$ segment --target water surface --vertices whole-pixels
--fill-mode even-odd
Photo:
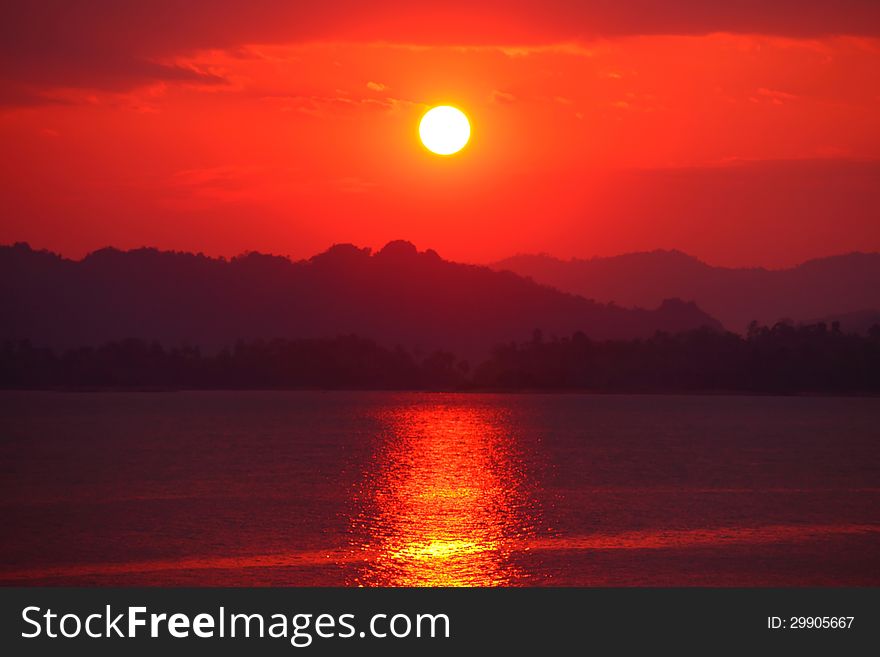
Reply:
[[[0,393],[0,468],[2,472],[0,584],[86,585],[878,585],[880,579],[880,399],[815,397],[562,395],[270,392],[86,393]]]

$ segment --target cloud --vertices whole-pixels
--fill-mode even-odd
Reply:
[[[405,105],[412,105],[416,103],[404,99],[389,97],[379,99],[375,98],[362,98],[343,95],[324,96],[318,95],[273,95],[260,98],[263,102],[275,105],[281,112],[294,112],[320,118],[361,109],[368,109],[380,111],[394,111]]]
[[[496,103],[505,104],[509,104],[514,102],[517,100],[516,96],[510,93],[499,90],[492,90],[491,97],[491,101]]]
[[[386,90],[388,88],[384,84],[372,81],[368,81],[365,86],[372,91],[379,92]]]
[[[38,56],[31,59],[23,58],[17,66],[0,70],[0,84],[7,89],[0,96],[0,105],[11,105],[22,106],[58,103],[56,96],[65,96],[64,90],[77,89],[89,89],[119,93],[161,82],[201,85],[219,85],[227,83],[223,78],[214,74],[186,67],[110,55],[102,57],[91,54],[73,57],[65,61],[55,61],[52,57]]]
[[[192,0],[183,4],[177,0],[80,0],[44,0],[40,2],[6,2],[0,8],[0,84],[16,81],[31,85],[127,90],[146,82],[162,81],[211,85],[223,82],[216,74],[177,66],[174,59],[205,49],[227,49],[237,53],[250,44],[331,41],[403,43],[419,45],[499,46],[512,55],[530,53],[536,47],[583,43],[594,38],[644,34],[696,35],[717,32],[774,34],[792,37],[812,37],[835,34],[880,36],[880,3],[875,0],[746,0],[722,3],[699,0],[634,0],[612,3],[601,0],[524,0],[515,4],[504,0],[426,0],[416,3],[388,0],[366,3],[355,0]]]
[[[780,105],[790,101],[796,100],[799,98],[797,95],[779,90],[764,88],[758,88],[756,91],[756,96],[749,97],[752,102],[760,102],[764,101],[769,102],[772,104]]]
[[[31,85],[8,82],[4,84],[0,84],[0,107],[36,107],[48,105],[69,104],[69,101],[48,95],[41,88],[35,88]]]

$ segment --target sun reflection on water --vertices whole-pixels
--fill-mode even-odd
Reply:
[[[511,559],[513,550],[534,534],[537,514],[531,496],[523,458],[507,428],[510,424],[503,411],[488,406],[447,403],[425,403],[386,411],[379,417],[385,429],[373,454],[372,465],[355,495],[357,508],[352,520],[352,542],[364,565],[349,583],[370,586],[493,586],[510,584],[525,576]]]

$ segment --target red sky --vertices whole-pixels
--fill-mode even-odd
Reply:
[[[453,259],[483,262],[520,252],[544,251],[567,258],[676,247],[715,264],[785,266],[813,257],[855,250],[880,250],[880,4],[871,0],[712,3],[694,0],[542,2],[275,2],[49,2],[0,9],[0,167],[0,242],[25,241],[75,257],[108,244],[125,248],[145,245],[229,255],[252,249],[304,258],[340,241],[375,247],[401,237]],[[428,107],[441,102],[462,107],[472,120],[472,142],[451,159],[433,156],[418,144],[417,120]]]

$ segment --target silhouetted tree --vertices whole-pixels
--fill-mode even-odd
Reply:
[[[838,326],[821,323],[799,326],[782,321],[769,328],[752,322],[745,337],[708,328],[674,334],[660,331],[647,340],[592,341],[581,331],[568,338],[546,338],[537,330],[528,342],[499,344],[487,360],[474,369],[447,351],[438,350],[418,359],[400,347],[390,350],[373,341],[352,335],[328,339],[237,340],[234,344],[208,355],[192,344],[167,349],[157,342],[131,339],[57,353],[25,341],[0,343],[0,388],[186,388],[449,389],[570,389],[612,391],[740,391],[777,393],[814,392],[880,392],[880,324],[873,327],[866,336],[843,333]]]

